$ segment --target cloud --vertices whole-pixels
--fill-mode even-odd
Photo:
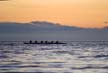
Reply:
[[[33,22],[28,23],[24,23],[8,22],[1,22],[0,25],[0,40],[13,40],[11,39],[16,40],[14,39],[21,40],[33,39],[42,40],[108,40],[108,28],[97,29],[95,28],[96,29],[90,28],[81,28],[77,27],[63,26],[59,24],[48,22],[33,21]]]
[[[1,1],[10,1],[8,0],[0,0]]]
[[[108,24],[108,21],[103,22],[106,24]]]

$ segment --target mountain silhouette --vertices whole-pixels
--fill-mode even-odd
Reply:
[[[0,40],[4,40],[19,39],[23,40],[24,39],[41,39],[45,40],[43,39],[47,40],[45,39],[51,40],[49,39],[54,40],[108,40],[108,27],[102,28],[83,28],[72,26],[67,26],[61,25],[57,23],[53,23],[44,21],[31,21],[33,22],[25,23],[9,22],[0,22]]]

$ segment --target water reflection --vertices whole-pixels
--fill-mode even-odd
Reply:
[[[106,41],[105,45],[99,42],[98,43],[96,42],[87,43],[83,42],[72,42],[72,44],[62,45],[22,45],[24,44],[16,45],[0,45],[0,72],[29,72],[46,73],[85,73],[83,72],[90,73],[107,73],[108,71],[108,44]]]

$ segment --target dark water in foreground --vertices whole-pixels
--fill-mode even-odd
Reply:
[[[4,45],[0,45],[0,73],[3,72],[29,72],[46,73],[108,73],[108,42],[73,42],[63,45],[30,45],[18,44],[10,45],[12,44]]]

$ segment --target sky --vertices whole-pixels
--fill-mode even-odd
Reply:
[[[8,22],[6,21],[13,22],[23,22],[40,21],[47,21],[55,23],[59,23],[63,25],[75,26],[79,27],[90,28],[100,28],[108,26],[108,0],[0,0],[0,22]]]

